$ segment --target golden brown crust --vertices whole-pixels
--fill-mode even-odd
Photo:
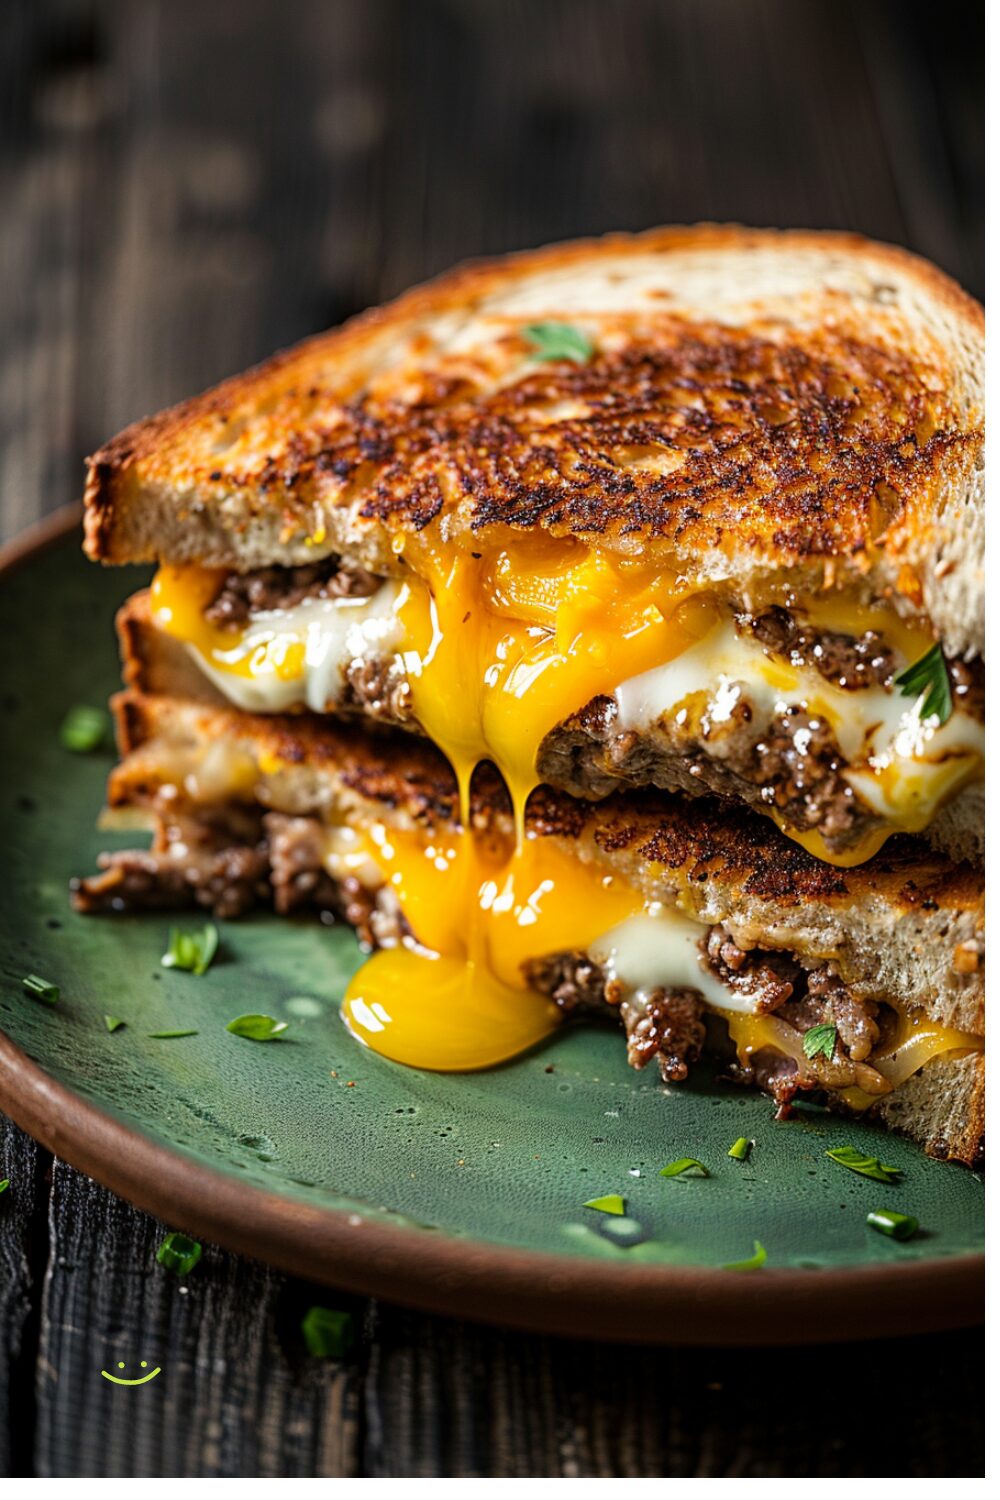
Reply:
[[[384,558],[391,537],[444,519],[448,533],[540,529],[628,550],[658,548],[676,556],[750,565],[869,571],[875,552],[911,562],[939,520],[943,494],[961,491],[982,454],[982,413],[964,390],[950,341],[877,296],[922,297],[974,347],[982,338],[982,310],[942,273],[900,250],[852,236],[702,226],[573,243],[461,268],[173,409],[126,429],[90,460],[85,544],[92,557],[113,561],[173,554],[254,567],[254,547],[299,558],[350,546]],[[755,256],[790,265],[817,255],[830,265],[829,285],[811,285],[785,306],[776,293],[756,300],[751,278],[738,317],[712,318],[697,301],[670,292],[672,269],[692,255],[720,259],[735,285]],[[591,330],[597,350],[589,363],[528,363],[517,288],[553,276],[551,316],[559,317],[560,272],[596,276],[593,311],[566,312]],[[600,311],[599,291],[661,256],[663,286],[645,288],[626,309]],[[463,348],[455,318],[482,321],[482,338]],[[179,526],[178,536],[165,538],[165,507]]]

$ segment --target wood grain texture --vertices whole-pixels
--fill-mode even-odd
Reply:
[[[463,258],[601,230],[707,218],[860,230],[928,254],[976,294],[982,294],[982,6],[953,0],[944,26],[934,0],[517,0],[241,0],[238,25],[227,0],[8,0],[0,28],[0,539],[80,493],[83,456],[121,426]],[[296,1330],[305,1307],[331,1296],[211,1248],[186,1283],[167,1276],[153,1259],[162,1229],[0,1123],[0,1173],[13,1181],[0,1203],[0,1475],[422,1475],[973,1476],[982,1472],[978,1334],[780,1356],[730,1351],[637,1351],[510,1335],[355,1302],[360,1343],[347,1361],[309,1360]],[[101,1365],[159,1359],[164,1375],[136,1392],[110,1386]],[[851,1425],[875,1414],[886,1443],[854,1443]],[[816,1425],[816,1411],[844,1412],[846,1392],[851,1421]]]
[[[356,1472],[358,1379],[356,1365],[308,1357],[297,1326],[310,1301],[306,1288],[289,1288],[279,1273],[208,1246],[195,1273],[181,1279],[157,1264],[154,1255],[167,1230],[57,1160],[53,1169],[48,1273],[42,1307],[42,1335],[38,1356],[36,1454],[39,1475],[263,1477],[346,1476]],[[101,1370],[139,1377],[142,1358],[163,1372],[146,1387],[119,1388],[102,1377]],[[315,1297],[329,1305],[329,1291]]]

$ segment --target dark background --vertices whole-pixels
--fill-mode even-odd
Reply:
[[[854,229],[919,250],[982,295],[983,5],[965,0],[618,0],[4,0],[0,31],[0,537],[79,495],[82,456],[122,425],[463,258],[608,229],[707,219]],[[0,1474],[404,1474],[840,1476],[981,1475],[981,1343],[975,1333],[798,1353],[627,1351],[510,1335],[355,1303],[362,1338],[346,1361],[305,1360],[294,1329],[313,1293],[287,1278],[211,1249],[185,1289],[152,1266],[160,1229],[0,1122],[0,1171],[21,1185],[0,1199]],[[171,1399],[88,1406],[96,1351],[127,1327],[163,1329],[173,1351]]]

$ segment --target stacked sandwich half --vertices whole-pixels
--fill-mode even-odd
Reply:
[[[104,563],[156,561],[155,578],[118,615],[127,687],[115,702],[122,759],[111,778],[108,805],[151,822],[152,849],[106,856],[102,873],[76,884],[85,911],[200,905],[229,918],[258,903],[336,913],[371,947],[344,999],[343,1016],[358,1040],[399,1062],[440,1070],[485,1067],[522,1052],[571,1016],[620,1021],[631,1061],[679,1081],[705,1046],[721,1053],[734,1076],[770,1091],[783,1111],[802,1092],[906,1130],[936,1154],[972,1161],[982,1144],[983,415],[981,310],[942,274],[902,252],[844,236],[702,227],[562,246],[457,271],[121,434],[90,460],[85,548]]]

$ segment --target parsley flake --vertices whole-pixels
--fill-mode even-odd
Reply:
[[[258,1041],[268,1041],[276,1039],[288,1028],[289,1022],[276,1020],[269,1016],[261,1014],[245,1014],[234,1019],[227,1024],[226,1030],[239,1036]]]
[[[579,364],[585,364],[594,352],[594,345],[586,334],[574,326],[556,321],[545,321],[523,327],[522,333],[533,347],[530,357],[537,361],[548,361],[565,360]]]
[[[621,1195],[610,1194],[587,1201],[583,1206],[603,1213],[621,1216],[625,1213],[625,1200]]]
[[[690,1171],[696,1171],[704,1177],[711,1176],[706,1167],[699,1160],[692,1158],[680,1158],[663,1167],[658,1174],[662,1177],[670,1178],[681,1175]]]
[[[920,697],[919,716],[922,720],[936,718],[942,726],[950,718],[953,708],[950,679],[946,662],[940,644],[935,644],[928,652],[895,678],[895,685],[905,697]]]
[[[727,1153],[729,1157],[739,1161],[745,1160],[749,1153],[753,1142],[747,1138],[740,1137],[734,1143]]]
[[[901,1241],[910,1239],[919,1228],[919,1221],[913,1216],[886,1209],[869,1212],[866,1218],[867,1224],[887,1236]]]
[[[107,1031],[112,1033],[125,1026],[126,1023],[120,1018],[110,1015],[105,1015],[104,1019]]]
[[[198,932],[184,932],[176,928],[171,929],[168,949],[161,959],[161,965],[166,968],[178,968],[201,976],[207,971],[217,951],[219,939],[218,931],[214,924],[208,923]]]
[[[723,1264],[722,1269],[734,1271],[744,1271],[755,1270],[761,1267],[767,1262],[767,1251],[759,1240],[754,1240],[754,1254],[745,1260]]]
[[[803,1035],[802,1044],[806,1057],[811,1059],[821,1054],[828,1059],[832,1059],[837,1039],[837,1030],[834,1024],[823,1023],[812,1027]]]
[[[354,1341],[353,1319],[349,1312],[318,1306],[309,1308],[300,1325],[302,1336],[309,1354],[318,1357],[341,1357],[348,1353]]]
[[[110,739],[110,722],[108,713],[102,708],[86,705],[77,705],[68,711],[60,726],[59,735],[63,747],[77,753],[89,753],[106,746]]]
[[[170,1232],[164,1239],[158,1249],[156,1259],[160,1265],[180,1276],[186,1275],[201,1259],[203,1251],[200,1243],[179,1232]]]
[[[60,998],[60,989],[58,985],[35,974],[24,976],[22,983],[25,990],[30,994],[50,1005],[56,1005]]]
[[[881,1163],[874,1156],[867,1156],[850,1146],[844,1146],[825,1151],[825,1154],[839,1164],[859,1174],[883,1183],[891,1183],[902,1174],[902,1169]]]

